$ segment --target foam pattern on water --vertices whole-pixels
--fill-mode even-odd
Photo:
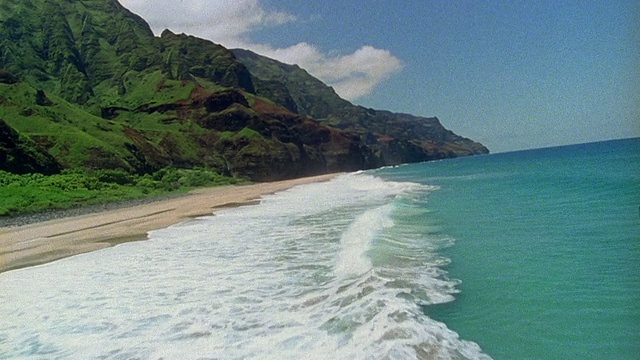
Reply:
[[[436,358],[440,359],[487,358],[475,343],[460,340],[456,333],[424,315],[419,306],[453,300],[458,282],[448,279],[442,268],[448,261],[436,252],[453,241],[423,223],[428,216],[419,204],[433,188],[412,183],[389,182],[361,173],[341,176],[329,182],[306,185],[264,197],[259,205],[228,209],[220,213],[149,233],[150,241],[131,243],[37,267],[0,274],[0,358],[143,359],[318,359],[335,358],[380,359]]]

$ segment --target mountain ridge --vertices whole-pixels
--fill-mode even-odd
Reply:
[[[277,81],[283,84],[288,91],[294,107],[301,114],[313,117],[321,123],[359,134],[363,140],[381,154],[384,165],[396,165],[400,163],[434,160],[449,157],[465,156],[485,153],[489,151],[480,144],[455,134],[443,127],[436,117],[422,117],[409,114],[378,110],[355,105],[341,98],[333,89],[311,75],[305,70],[296,65],[285,64],[244,49],[231,49],[233,53],[250,71],[254,77],[258,78],[256,93],[261,94],[260,81]],[[290,107],[288,98],[281,99],[272,96],[281,106]],[[407,153],[395,151],[399,147],[411,150]]]
[[[19,168],[14,162],[4,161],[0,170],[19,172],[78,168],[93,169],[119,169],[142,174],[168,166],[212,168],[222,174],[265,181],[340,171],[351,171],[388,165],[489,152],[482,145],[458,136],[443,128],[437,120],[358,107],[341,98],[331,89],[296,65],[287,65],[288,72],[275,79],[254,66],[242,55],[207,40],[166,30],[156,38],[146,22],[114,0],[54,0],[41,3],[33,0],[6,0],[0,7],[0,121],[5,131],[0,132],[0,159],[21,158],[32,166]],[[257,62],[265,62],[264,57],[257,55]],[[280,69],[286,64],[273,64]]]

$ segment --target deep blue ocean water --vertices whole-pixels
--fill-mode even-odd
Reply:
[[[305,185],[264,197],[259,204],[230,209],[150,233],[148,241],[129,243],[39,266],[0,274],[0,359],[328,359],[640,359],[640,138],[424,163],[343,175],[329,182]]]

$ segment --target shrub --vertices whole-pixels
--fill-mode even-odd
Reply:
[[[147,174],[143,176],[132,175],[122,170],[99,170],[89,173],[83,170],[66,170],[56,175],[29,174],[19,175],[0,171],[0,216],[8,216],[16,214],[35,212],[51,209],[57,209],[83,205],[110,202],[156,195],[181,190],[186,190],[196,187],[238,183],[239,180],[222,176],[213,170],[204,168],[194,169],[179,169],[167,167],[153,174]]]
[[[96,170],[94,173],[95,176],[99,181],[109,183],[114,183],[120,185],[127,185],[134,184],[134,176],[130,174],[124,170],[120,169],[106,169],[102,170]]]

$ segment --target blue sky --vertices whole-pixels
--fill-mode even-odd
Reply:
[[[481,142],[495,152],[640,136],[640,3],[636,1],[406,1],[376,0],[372,1],[214,0],[121,0],[122,4],[145,18],[158,35],[164,28],[206,38],[225,46],[247,48],[288,63],[296,63],[335,88],[339,94],[359,105],[425,116],[437,116],[446,127],[461,135]]]

